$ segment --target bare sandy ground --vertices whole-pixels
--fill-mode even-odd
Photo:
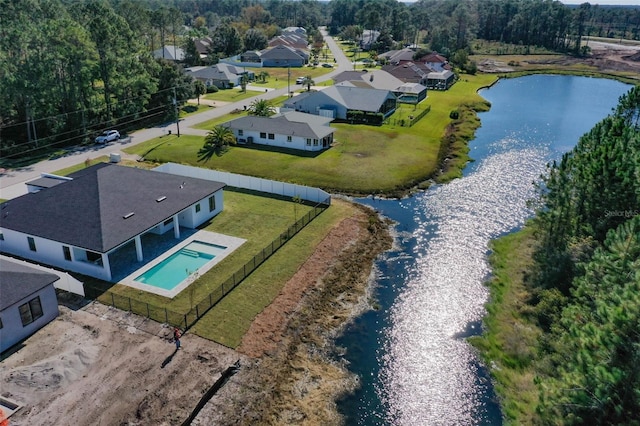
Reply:
[[[337,394],[349,388],[345,369],[327,359],[328,341],[359,309],[365,295],[373,258],[385,247],[386,228],[379,226],[379,235],[371,231],[371,221],[362,209],[353,209],[353,216],[334,227],[270,306],[257,317],[238,351],[233,350],[188,333],[182,337],[182,349],[176,352],[172,337],[172,329],[164,325],[93,302],[80,308],[60,307],[61,315],[24,342],[23,346],[0,362],[0,394],[25,406],[10,418],[12,425],[36,426],[41,425],[180,425],[192,412],[205,392],[218,380],[225,369],[240,359],[241,369],[202,410],[193,425],[252,424],[317,424],[318,419],[339,423],[334,403]],[[270,407],[276,407],[277,414],[270,413]],[[382,241],[377,248],[373,240]]]

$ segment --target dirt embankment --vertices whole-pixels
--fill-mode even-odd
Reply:
[[[357,384],[343,365],[334,360],[331,342],[354,315],[370,307],[367,293],[375,258],[390,247],[392,241],[386,225],[368,209],[360,207],[354,217],[345,220],[328,235],[305,265],[287,284],[278,298],[257,317],[238,350],[257,358],[241,370],[210,403],[196,420],[196,425],[293,424],[311,425],[326,424],[340,424],[334,401],[345,392],[352,390]]]
[[[23,404],[23,408],[11,417],[11,425],[178,425],[187,419],[202,396],[229,366],[239,359],[242,367],[205,407],[193,424],[205,425],[246,424],[339,424],[334,402],[336,396],[354,386],[344,367],[331,360],[331,340],[352,315],[366,306],[366,292],[374,258],[391,245],[386,226],[368,209],[358,207],[353,209],[353,215],[334,227],[307,261],[287,284],[275,301],[257,317],[237,352],[189,333],[182,337],[182,348],[177,352],[171,339],[172,330],[164,325],[95,303],[80,307],[61,307],[61,315],[25,342],[23,346],[0,362],[0,394]]]

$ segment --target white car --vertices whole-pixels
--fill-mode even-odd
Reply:
[[[305,79],[305,77],[298,77],[296,80],[296,84],[300,84],[304,83]]]
[[[97,137],[96,136],[95,142],[100,144],[104,144],[113,141],[120,139],[120,133],[116,130],[107,130]]]

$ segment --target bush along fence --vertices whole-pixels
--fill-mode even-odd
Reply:
[[[158,322],[165,323],[175,327],[179,327],[185,330],[192,326],[214,306],[281,247],[320,214],[330,206],[330,197],[322,202],[318,203],[305,215],[299,219],[277,238],[257,253],[247,262],[186,313],[176,312],[161,306],[157,306],[128,297],[117,294],[108,290],[102,290],[85,285],[87,297],[97,299],[100,294],[99,301],[104,304],[148,318]]]
[[[411,127],[415,124],[427,114],[430,112],[431,107],[429,104],[425,109],[421,110],[415,115],[410,115],[405,118],[395,118],[391,117],[385,120],[384,124],[397,126],[404,127]]]

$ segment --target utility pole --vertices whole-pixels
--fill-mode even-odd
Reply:
[[[177,132],[177,136],[180,137],[179,118],[179,110],[177,100],[176,89],[174,86],[173,90],[174,94],[173,102],[175,107],[176,120]]]
[[[291,74],[290,70],[290,66],[288,66],[288,77],[287,81],[288,95],[289,99],[291,97],[290,84],[290,78]]]

